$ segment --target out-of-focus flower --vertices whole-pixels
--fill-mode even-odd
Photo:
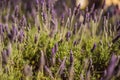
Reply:
[[[80,75],[80,80],[85,80],[82,72]]]
[[[24,38],[25,35],[23,30],[21,29],[19,33],[18,40],[20,43],[23,42]]]
[[[95,42],[91,50],[92,53],[95,49],[96,47],[96,46]]]
[[[74,63],[73,58],[73,53],[71,49],[70,51],[70,65],[73,65],[73,61]]]
[[[39,0],[35,0],[36,5],[35,5],[37,13],[39,10]]]
[[[76,17],[80,12],[80,9],[81,5],[80,4],[76,7],[75,7],[73,12]]]
[[[70,9],[69,7],[68,14],[70,18],[72,15],[71,7]]]
[[[55,56],[55,55],[58,50],[58,43],[56,43],[52,49],[52,65],[54,65],[56,61]]]
[[[71,32],[69,30],[66,34],[66,36],[65,36],[67,41],[68,41],[71,35]]]
[[[56,43],[52,49],[52,55],[55,55],[58,50],[58,43]]]
[[[22,28],[26,27],[27,23],[25,15],[23,15],[21,19],[19,24]]]
[[[61,23],[60,21],[61,26],[64,26],[65,21],[64,23],[65,19],[65,14],[63,13],[61,17]]]
[[[0,35],[4,34],[3,33],[3,28],[1,23],[0,25]]]
[[[88,70],[86,74],[85,80],[91,80],[91,79],[90,76],[91,78],[90,70]]]
[[[116,65],[118,64],[118,57],[114,54],[112,54],[109,65],[107,69],[107,74],[104,74],[104,78],[103,76],[101,80],[109,80],[113,77]]]
[[[91,57],[89,60],[88,67],[87,69],[86,67],[86,75],[85,80],[91,80],[91,70],[93,70],[92,61]]]
[[[44,10],[41,14],[42,16],[43,22],[46,23],[47,19],[47,15]]]
[[[14,13],[15,17],[18,17],[19,15],[19,6],[17,5],[16,4],[15,9]]]
[[[66,58],[65,56],[58,70],[57,71],[56,75],[61,74],[62,74],[65,68],[65,64]]]
[[[53,79],[54,79],[52,72],[46,65],[45,68],[45,69],[47,73],[48,73],[52,80]]]
[[[8,56],[10,56],[10,55],[12,52],[12,45],[9,41],[6,51]]]
[[[44,4],[45,0],[40,0],[40,3],[41,5]]]
[[[58,29],[58,25],[57,18],[56,20],[54,16],[53,18],[55,19],[52,19],[50,26],[51,26],[50,29],[51,27],[51,31],[49,35],[51,36],[49,37],[55,37],[53,36],[57,33]]]
[[[8,38],[10,39],[11,42],[17,41],[16,40],[18,33],[18,29],[13,25],[12,24],[12,28],[8,34]]]
[[[73,53],[71,49],[70,52],[70,62],[69,75],[69,80],[73,80],[74,74],[74,62]]]
[[[17,26],[16,28],[13,24],[12,27],[11,33],[14,37],[17,36],[18,32]]]
[[[39,69],[42,73],[45,65],[45,56],[43,55],[45,55],[43,51],[41,50],[40,54],[41,52],[41,56],[39,62]]]
[[[36,4],[38,5],[39,4],[39,0],[35,0]]]
[[[5,26],[5,30],[7,34],[9,33],[9,29],[7,23]]]
[[[32,71],[32,67],[28,66],[30,65],[25,65],[23,70],[23,74],[27,77],[28,77],[32,76],[33,72]]]
[[[73,31],[73,34],[76,34],[77,30],[77,23],[75,23]]]
[[[96,5],[94,2],[91,8],[90,12],[93,13],[94,9],[95,9],[95,5]]]
[[[8,59],[9,57],[12,52],[12,48],[11,43],[8,43],[7,49],[5,49],[1,52],[2,54],[2,65],[4,66],[8,63]]]
[[[7,52],[8,51],[4,50],[2,52],[2,63],[3,67],[7,64],[8,60],[8,57]]]
[[[92,17],[93,17],[94,22],[97,22],[98,20],[98,15],[97,17],[98,13],[97,15],[97,10],[95,10]]]

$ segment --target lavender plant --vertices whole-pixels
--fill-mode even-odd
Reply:
[[[59,0],[30,0],[32,1],[26,0],[4,0],[0,2],[0,59],[0,79],[3,80],[119,80],[120,78],[120,17],[119,13],[112,10],[110,12],[106,12],[106,9],[102,8],[95,8],[95,3],[91,8],[87,7],[85,11],[80,9],[81,5],[75,6],[76,5],[71,5],[70,1]],[[119,10],[118,7],[114,9]],[[112,15],[109,14],[112,13]]]

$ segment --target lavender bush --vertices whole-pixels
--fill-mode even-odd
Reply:
[[[85,10],[81,10],[79,4],[78,6],[72,5],[72,2],[68,1],[60,0],[62,1],[50,0],[12,0],[6,1],[8,0],[2,0],[0,3],[0,61],[0,80],[119,80],[120,78],[120,16],[119,9],[115,6],[113,10],[106,10],[104,7],[100,8],[94,6],[86,8]]]

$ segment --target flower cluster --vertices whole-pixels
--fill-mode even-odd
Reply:
[[[119,11],[117,6],[112,6],[107,9],[103,7],[102,8],[96,7],[96,4],[94,4],[89,9],[89,7],[84,10],[80,9],[81,5],[75,6],[75,5],[71,5],[70,1],[74,4],[74,0],[64,0],[12,0],[6,1],[8,0],[2,0],[0,3],[0,61],[0,79],[3,80],[21,80],[19,79],[26,80],[83,80],[109,80],[113,79],[116,80],[120,78],[120,43],[120,28],[120,18]]]

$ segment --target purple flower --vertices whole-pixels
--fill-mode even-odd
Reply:
[[[65,64],[66,58],[65,56],[64,58],[56,74],[56,75],[61,74],[62,74],[65,68]]]
[[[17,26],[16,28],[13,24],[11,33],[13,36],[17,36],[18,32]]]
[[[106,25],[106,22],[107,20],[106,16],[103,17],[104,25]]]
[[[25,36],[23,30],[21,29],[19,33],[18,40],[20,43],[23,42],[24,36]]]
[[[8,56],[6,50],[3,50],[2,53],[2,64],[4,67],[7,63],[8,61]]]
[[[78,42],[76,39],[73,43],[74,47],[75,46],[79,43]]]
[[[0,35],[3,35],[3,28],[1,23],[0,26]]]
[[[7,23],[5,26],[5,30],[7,34],[9,33],[9,29]]]
[[[71,35],[71,32],[69,30],[66,34],[66,36],[65,36],[67,41],[68,41]]]
[[[74,72],[74,64],[73,53],[71,49],[70,52],[70,62],[69,75],[69,80],[73,80]]]
[[[47,19],[47,15],[44,10],[41,14],[42,16],[43,22],[46,23]]]
[[[77,30],[77,23],[75,23],[73,31],[73,34],[76,34]]]
[[[46,71],[53,80],[54,78],[52,72],[46,65],[45,68]]]
[[[95,3],[94,3],[91,8],[90,13],[93,13],[95,8]]]
[[[93,49],[92,47],[91,52],[93,52],[95,50],[96,46],[96,44],[94,42]]]
[[[11,39],[9,40],[13,42],[14,40],[15,42],[18,34],[18,29],[13,25],[12,24],[12,28],[8,34],[8,38]]]
[[[42,73],[45,65],[45,58],[44,53],[41,49],[41,55],[39,65],[39,69]]]
[[[43,5],[45,1],[46,0],[40,0],[40,4]]]
[[[70,17],[72,16],[71,8],[69,8],[68,11],[69,18]]]
[[[55,55],[58,50],[58,43],[56,43],[52,49],[52,65],[56,64],[55,63]]]
[[[107,69],[107,74],[105,73],[103,78],[102,76],[102,80],[110,80],[112,77],[115,70],[115,68],[118,63],[118,57],[114,54],[112,54],[109,64],[109,65]]]
[[[38,10],[39,12],[39,1],[37,0],[35,0],[36,4],[35,7],[37,12]]]
[[[89,22],[90,20],[90,13],[86,13],[86,17],[84,18],[86,18],[86,22]]]
[[[52,55],[55,55],[58,50],[58,43],[56,43],[52,49]]]
[[[55,9],[53,8],[52,7],[51,13],[52,19],[55,19],[56,13]]]
[[[79,14],[80,10],[80,4],[76,7],[75,7],[73,12],[75,16]]]
[[[65,14],[63,13],[61,17],[60,24],[62,27],[64,24]]]
[[[15,6],[15,12],[14,13],[15,17],[18,17],[19,15],[19,6],[17,6],[19,5]]]
[[[39,0],[35,0],[37,5],[38,3],[39,5]]]
[[[70,65],[74,64],[73,63],[73,53],[71,49],[70,51]]]
[[[51,22],[50,27],[51,31],[49,35],[50,37],[54,37],[54,36],[57,32],[58,28],[58,24],[57,19],[56,20],[55,18],[51,20]]]
[[[19,24],[21,27],[25,27],[27,24],[26,18],[24,14],[21,19]]]
[[[48,0],[47,3],[47,10],[51,10],[55,8],[54,7],[55,0]]]
[[[9,43],[6,50],[7,55],[8,55],[9,57],[12,52],[12,46],[10,42]]]
[[[32,76],[33,72],[32,71],[32,67],[28,66],[30,65],[25,65],[23,70],[23,74],[26,76],[30,76],[28,77]]]
[[[97,14],[97,10],[95,10],[92,17],[93,17],[94,22],[97,22],[98,21]]]
[[[53,46],[52,50],[52,54],[53,56],[56,52],[55,53],[55,48]]]
[[[91,80],[90,77],[91,77],[90,70],[88,70],[86,74],[85,80]]]

